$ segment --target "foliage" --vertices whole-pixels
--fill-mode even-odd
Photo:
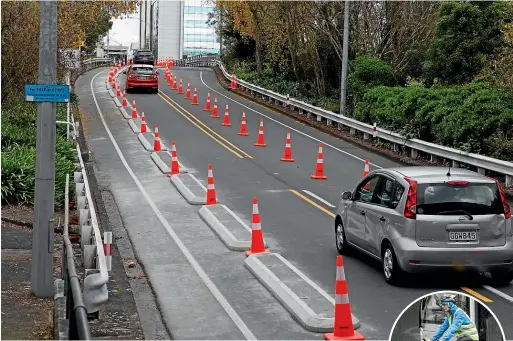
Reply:
[[[512,20],[513,13],[505,1],[486,1],[484,2],[452,2],[444,3],[441,7],[436,29],[436,37],[428,52],[424,67],[426,83],[431,85],[435,82],[442,84],[461,84],[470,82],[481,71],[488,61],[504,44],[504,35],[501,30],[506,20]]]
[[[19,203],[28,204],[33,204],[35,179],[36,135],[37,105],[20,102],[3,106],[1,134],[2,161],[1,196],[2,204],[15,204]],[[74,142],[66,140],[66,128],[62,125],[58,125],[56,140],[56,163],[55,204],[60,205],[64,203],[65,175],[70,174],[75,170],[76,152]],[[57,120],[66,120],[66,106],[62,104],[57,104]]]
[[[376,122],[378,126],[396,131],[411,138],[417,138],[460,149],[471,152],[493,155],[498,158],[513,161],[513,149],[507,147],[513,144],[513,95],[492,87],[486,83],[471,83],[457,86],[425,88],[421,86],[397,87],[375,87],[369,90],[357,107],[355,113],[355,118],[368,123]]]
[[[2,55],[2,105],[7,100],[17,101],[22,98],[24,84],[37,82],[37,64],[39,52],[39,1],[1,1]],[[135,10],[137,2],[133,0],[99,1],[65,1],[58,1],[57,36],[59,49],[77,47],[79,42],[86,41],[89,47],[95,46],[99,35],[104,34],[109,27],[108,23],[111,17],[118,17],[124,14],[131,13]]]

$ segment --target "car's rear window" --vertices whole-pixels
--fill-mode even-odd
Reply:
[[[152,75],[153,73],[153,68],[149,67],[134,67],[133,70],[134,75]]]
[[[150,52],[138,52],[138,55],[145,56],[150,56],[153,54]]]
[[[464,212],[473,215],[500,214],[504,213],[504,210],[499,189],[495,183],[472,183],[456,186],[445,183],[431,183],[427,184],[419,184],[417,191],[417,214],[432,215],[460,215]]]

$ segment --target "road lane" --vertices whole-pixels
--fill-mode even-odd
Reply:
[[[247,221],[251,218],[251,198],[258,195],[261,209],[264,235],[272,238],[271,249],[282,254],[329,293],[333,294],[335,251],[333,233],[333,219],[330,215],[335,209],[317,200],[317,207],[310,202],[315,202],[314,195],[305,200],[308,194],[301,191],[306,190],[337,206],[340,199],[341,190],[352,189],[363,173],[363,163],[360,159],[379,160],[379,165],[388,167],[396,163],[357,148],[269,110],[237,97],[244,106],[231,102],[229,107],[232,127],[221,127],[222,119],[211,119],[203,109],[207,88],[197,84],[200,80],[198,70],[174,70],[174,74],[183,75],[185,84],[192,78],[200,95],[200,106],[192,106],[183,97],[162,84],[163,95],[159,98],[153,95],[137,94],[130,95],[137,99],[138,107],[145,109],[149,124],[158,123],[164,144],[170,145],[170,139],[176,139],[179,159],[187,167],[192,167],[201,181],[206,179],[206,163],[213,163],[218,198]],[[374,329],[367,328],[368,337],[385,339],[396,315],[414,299],[431,291],[444,288],[457,288],[467,283],[463,281],[451,283],[425,280],[425,285],[397,288],[387,285],[382,278],[379,264],[359,255],[345,260],[353,312],[367,325],[372,325]],[[292,146],[295,163],[280,162],[285,142],[287,127],[265,118],[264,123],[267,148],[254,147],[260,116],[244,107],[253,108],[282,123],[313,137],[292,132]],[[228,152],[183,117],[192,115],[251,157],[242,159],[230,156]],[[309,178],[314,171],[318,145],[316,139],[324,140],[338,149],[324,147],[326,181],[315,181]],[[242,109],[247,111],[249,137],[242,137],[237,135]],[[219,100],[219,113],[222,118],[226,99]],[[181,111],[185,115],[178,114],[171,108],[170,103]],[[210,71],[203,71],[203,78],[208,80]],[[339,151],[339,149],[356,155],[359,159]],[[502,307],[503,315],[507,317],[508,307]],[[290,191],[302,194],[303,199]],[[164,108],[161,103],[166,103],[169,109]],[[207,84],[215,89],[216,84]],[[211,74],[211,80],[215,81],[215,76]],[[223,90],[229,96],[235,96]]]

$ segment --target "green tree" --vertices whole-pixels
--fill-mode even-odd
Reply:
[[[512,20],[508,15],[509,9],[506,2],[498,1],[487,1],[485,2],[450,2],[441,6],[437,23],[435,39],[428,51],[424,67],[426,84],[430,85],[434,83],[447,84],[461,84],[469,82],[481,71],[491,57],[496,54],[504,43],[504,35],[502,31],[505,20]]]

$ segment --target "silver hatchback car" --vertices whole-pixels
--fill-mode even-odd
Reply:
[[[398,284],[405,273],[446,268],[475,270],[489,273],[495,285],[505,285],[513,280],[513,236],[511,212],[501,185],[492,179],[468,170],[442,167],[399,167],[372,171],[364,178],[352,192],[344,192],[336,215],[335,226],[336,245],[339,253],[344,254],[356,249],[382,262],[383,275],[389,284]]]

